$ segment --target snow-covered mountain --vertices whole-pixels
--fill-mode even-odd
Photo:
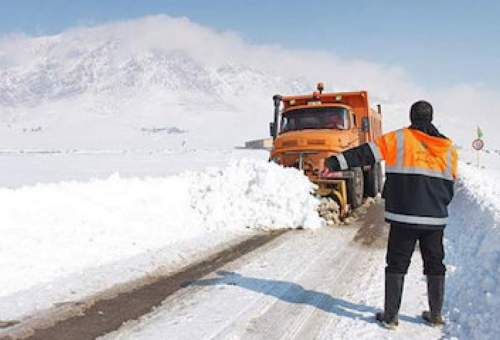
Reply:
[[[265,136],[272,113],[271,96],[276,92],[302,92],[306,90],[303,80],[272,75],[245,64],[232,62],[229,58],[220,63],[209,64],[196,58],[191,51],[169,45],[169,32],[165,32],[165,40],[158,45],[153,44],[144,48],[129,48],[130,41],[124,41],[121,32],[112,25],[91,29],[82,29],[48,37],[15,39],[3,44],[0,58],[0,120],[9,137],[2,141],[3,146],[40,147],[152,147],[159,148],[187,142],[205,146],[236,145],[247,139]],[[125,24],[129,26],[141,26],[152,21],[160,28],[173,19],[153,18]]]
[[[164,131],[184,131],[189,135],[188,139],[215,145],[236,143],[248,138],[263,136],[272,111],[270,98],[274,89],[281,89],[285,92],[304,90],[304,86],[297,81],[271,77],[248,67],[228,64],[221,67],[210,68],[199,64],[183,51],[155,52],[151,51],[129,56],[120,61],[111,62],[114,43],[110,42],[107,46],[90,51],[73,61],[63,60],[41,61],[28,70],[4,71],[0,87],[2,94],[0,100],[3,122],[15,128],[41,129],[40,134],[58,135],[59,142],[72,144],[74,130],[84,126],[92,137],[110,138],[109,142],[115,147],[128,135],[140,143],[142,133],[149,130]],[[212,138],[213,128],[224,132],[223,140]],[[82,137],[82,146],[88,145],[86,139]],[[99,141],[99,146],[106,146],[107,142]],[[256,119],[263,125],[255,124]]]
[[[271,96],[276,93],[288,94],[310,92],[318,81],[325,81],[328,90],[369,90],[373,104],[383,103],[386,130],[396,128],[408,122],[408,106],[412,101],[423,98],[436,99],[437,124],[462,144],[469,143],[470,136],[463,132],[469,128],[471,134],[479,123],[491,138],[496,138],[487,130],[496,97],[490,93],[486,101],[482,91],[465,86],[429,93],[413,83],[402,69],[356,60],[343,60],[330,53],[310,51],[288,50],[274,46],[253,46],[232,33],[214,31],[183,18],[156,16],[129,21],[72,29],[57,35],[39,37],[11,36],[0,38],[0,143],[3,148],[76,148],[149,149],[174,148],[180,145],[196,147],[213,147],[241,145],[244,140],[267,136],[272,113]],[[469,103],[482,103],[471,122]],[[457,102],[457,96],[463,96],[465,103]]]

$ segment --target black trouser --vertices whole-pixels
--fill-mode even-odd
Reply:
[[[443,261],[444,257],[443,240],[443,229],[422,229],[417,226],[413,227],[410,225],[403,225],[395,223],[391,223],[386,258],[386,273],[406,274],[411,261],[411,257],[415,248],[416,242],[418,239],[424,266],[424,275],[444,275],[446,270]]]

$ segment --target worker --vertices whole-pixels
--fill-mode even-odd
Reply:
[[[385,220],[390,223],[390,227],[386,257],[384,311],[376,314],[376,318],[385,328],[394,329],[398,324],[398,316],[403,289],[404,281],[417,240],[419,244],[424,266],[424,273],[427,277],[427,287],[429,310],[422,313],[423,319],[432,325],[443,325],[442,310],[444,294],[445,274],[443,240],[443,232],[447,222],[448,212],[447,208],[454,194],[454,182],[456,178],[457,154],[451,140],[440,133],[432,123],[433,109],[430,103],[425,101],[418,101],[411,106],[410,113],[411,126],[382,135],[373,142],[366,143],[326,159],[322,175],[327,177],[329,172],[370,165],[385,160],[386,180],[382,196],[385,200]]]

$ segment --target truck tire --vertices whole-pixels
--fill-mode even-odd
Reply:
[[[351,206],[352,209],[356,209],[363,203],[364,191],[364,179],[363,172],[361,168],[354,168],[353,170],[354,174],[353,178],[349,179],[347,183],[348,198],[348,202]]]
[[[364,181],[365,197],[376,197],[380,191],[381,183],[380,184],[381,178],[381,171],[379,163],[375,163],[372,168],[364,173]]]

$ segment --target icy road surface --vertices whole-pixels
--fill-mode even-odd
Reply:
[[[404,339],[436,339],[442,336],[441,330],[424,325],[418,316],[426,306],[425,282],[421,270],[420,256],[416,252],[406,283],[406,292],[403,298],[399,330],[388,331],[380,327],[374,320],[373,315],[383,304],[383,279],[385,244],[387,227],[381,219],[381,206],[375,205],[370,208],[366,217],[350,226],[289,232],[254,252],[242,257],[200,280],[193,282],[164,301],[162,305],[140,320],[128,322],[118,330],[101,339],[354,339],[373,339],[377,338]]]

